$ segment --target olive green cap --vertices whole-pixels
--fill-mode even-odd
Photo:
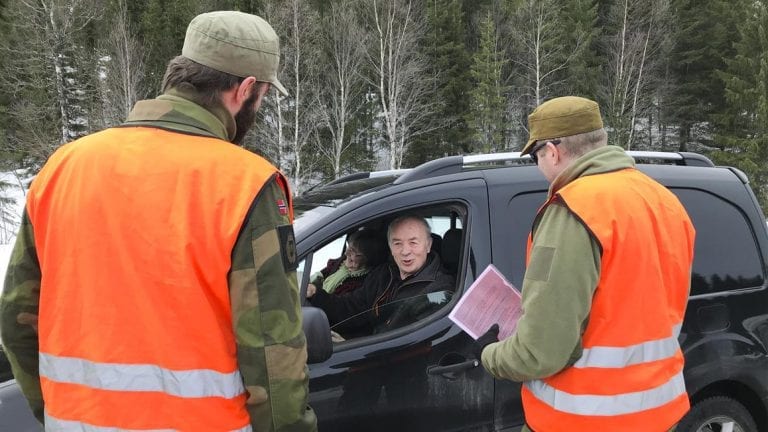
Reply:
[[[253,76],[259,81],[272,83],[282,94],[287,95],[287,91],[277,78],[279,62],[279,38],[270,24],[258,16],[235,11],[218,11],[201,14],[195,17],[188,26],[181,56],[216,70],[240,77]]]
[[[541,104],[528,116],[529,134],[529,139],[522,151],[522,155],[528,154],[536,141],[570,136],[593,131],[603,128],[603,124],[598,104],[591,100],[573,96],[568,96],[552,99]]]

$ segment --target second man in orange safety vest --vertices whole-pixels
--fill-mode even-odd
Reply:
[[[551,184],[548,197],[534,221],[528,248],[528,262],[523,284],[523,315],[514,334],[498,343],[493,329],[477,340],[483,366],[495,377],[523,382],[522,397],[527,429],[537,432],[570,431],[638,431],[661,432],[672,429],[690,407],[683,379],[683,357],[678,342],[689,290],[695,231],[681,203],[670,191],[634,168],[634,160],[619,147],[609,146],[597,103],[580,97],[560,97],[541,104],[529,117],[530,138],[522,153],[529,154]]]

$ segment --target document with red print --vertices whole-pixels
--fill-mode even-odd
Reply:
[[[499,335],[499,340],[505,339],[515,331],[518,321],[522,314],[522,303],[521,294],[514,285],[510,283],[496,267],[491,264],[486,268],[469,288],[449,315],[449,318],[472,337],[476,339],[486,332],[494,323],[498,323],[500,328]]]

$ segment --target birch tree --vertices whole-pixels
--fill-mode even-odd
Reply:
[[[514,50],[510,55],[510,61],[514,63],[514,70],[520,94],[526,96],[528,111],[541,103],[551,95],[551,89],[561,84],[562,79],[557,73],[565,69],[579,51],[583,42],[581,34],[576,34],[573,48],[563,42],[564,38],[563,32],[567,31],[559,22],[559,3],[554,0],[523,0],[518,6],[513,8],[510,33]]]
[[[320,72],[321,82],[317,101],[321,122],[329,137],[328,144],[318,133],[316,147],[320,155],[327,160],[331,167],[333,178],[338,178],[342,173],[342,161],[345,154],[355,142],[354,137],[356,131],[350,130],[349,126],[353,119],[365,106],[364,66],[366,61],[364,49],[367,35],[360,26],[354,12],[355,0],[344,0],[332,3],[323,21],[322,40],[327,53],[325,63]]]
[[[668,12],[669,0],[655,0],[641,1],[619,0],[612,8],[609,14],[609,21],[616,30],[607,36],[606,49],[609,67],[605,76],[606,82],[603,93],[604,115],[608,124],[615,132],[609,135],[611,143],[631,150],[637,146],[635,140],[636,126],[640,117],[647,122],[652,112],[653,102],[653,84],[656,77],[658,66],[663,63],[663,47],[668,46],[666,42],[667,29],[665,16]]]
[[[440,126],[431,121],[435,106],[430,102],[431,88],[428,75],[424,73],[426,66],[418,50],[420,39],[424,33],[425,25],[415,2],[408,0],[371,0],[369,18],[373,34],[369,59],[373,74],[371,85],[377,89],[384,131],[388,147],[389,169],[397,169],[402,167],[404,157],[413,138],[431,131]]]
[[[12,151],[42,161],[58,146],[89,132],[90,100],[94,94],[92,86],[96,69],[88,55],[93,52],[93,47],[88,46],[87,30],[92,21],[100,14],[100,3],[92,0],[9,0],[8,19],[10,26],[8,36],[0,46],[1,54],[5,59],[1,83],[12,99],[8,109],[15,129],[8,140]]]
[[[283,66],[279,78],[290,94],[287,98],[273,90],[261,117],[265,122],[258,126],[257,137],[270,141],[258,143],[263,147],[261,151],[271,156],[272,161],[285,172],[293,184],[293,191],[298,195],[311,183],[316,180],[315,167],[319,161],[311,156],[310,144],[315,142],[320,116],[315,93],[318,89],[318,62],[319,50],[317,44],[319,37],[317,13],[303,0],[289,0],[291,1],[270,3],[265,8],[265,16],[280,37],[281,62]]]
[[[148,94],[143,86],[144,68],[144,52],[130,21],[126,0],[118,0],[110,26],[111,30],[101,44],[100,51],[100,70],[99,79],[101,99],[103,106],[103,121],[105,126],[110,126],[118,124],[124,121],[134,104]]]

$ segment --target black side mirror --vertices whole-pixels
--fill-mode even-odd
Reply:
[[[307,341],[308,363],[319,363],[325,361],[332,355],[333,349],[330,326],[326,314],[319,308],[307,306],[302,306],[303,329]]]

